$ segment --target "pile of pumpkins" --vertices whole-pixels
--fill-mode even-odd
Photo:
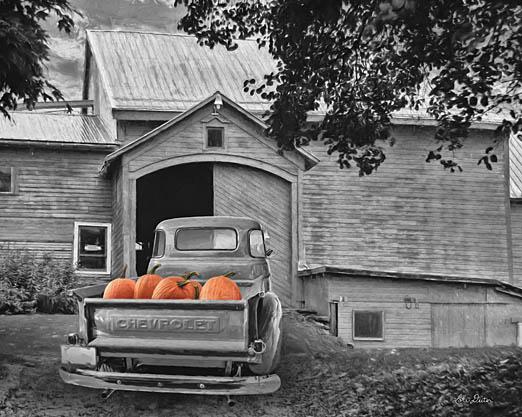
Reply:
[[[241,300],[241,293],[239,287],[230,277],[235,274],[232,272],[211,278],[202,286],[199,282],[190,279],[200,274],[193,272],[187,273],[182,276],[163,277],[154,273],[159,266],[158,264],[146,274],[135,280],[128,278],[118,278],[113,280],[106,286],[103,296],[104,299],[189,299],[212,300]]]

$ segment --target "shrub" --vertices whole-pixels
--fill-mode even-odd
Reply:
[[[469,351],[459,350],[461,356],[450,356],[437,360],[433,357],[434,363],[422,363],[408,352],[401,355],[403,361],[398,368],[389,363],[381,364],[373,351],[368,358],[374,365],[362,364],[354,361],[364,360],[364,352],[357,356],[355,352],[346,356],[344,368],[329,368],[328,362],[320,362],[316,365],[321,371],[320,376],[316,375],[308,381],[304,377],[295,389],[299,397],[297,414],[302,411],[304,415],[358,417],[383,417],[406,416],[412,417],[441,416],[483,417],[498,416],[522,417],[522,350],[505,351],[498,348],[490,351],[494,354],[474,359],[467,357]],[[430,350],[424,355],[428,359],[437,355],[438,350]],[[359,368],[356,372],[351,373],[351,368]]]
[[[67,290],[76,287],[77,281],[71,261],[53,258],[51,254],[44,254],[39,256],[27,251],[8,249],[2,251],[2,257],[0,257],[0,313],[9,314],[27,313],[36,311],[70,313],[75,312],[75,303],[67,295]]]

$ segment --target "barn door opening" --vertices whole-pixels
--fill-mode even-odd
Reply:
[[[214,214],[213,177],[213,168],[211,163],[193,163],[175,166],[154,172],[138,179],[136,186],[136,270],[139,275],[145,273],[152,252],[153,236],[156,225],[166,219],[179,217],[210,216]]]

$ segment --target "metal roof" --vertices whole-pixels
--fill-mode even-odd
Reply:
[[[509,291],[511,295],[517,296],[522,298],[522,288],[504,281],[498,280],[494,278],[478,278],[446,275],[422,274],[392,271],[381,271],[358,269],[342,266],[321,265],[321,266],[308,267],[298,271],[298,276],[304,279],[309,278],[323,278],[327,275],[346,278],[386,279],[401,280],[409,280],[428,281],[446,283],[461,283],[483,285],[493,286],[498,290]]]
[[[522,198],[522,141],[513,136],[511,136],[509,140],[509,157],[510,179],[510,198]]]
[[[101,80],[107,93],[111,107],[118,110],[130,110],[184,112],[204,100],[216,91],[220,91],[232,100],[250,112],[260,114],[270,109],[270,102],[262,100],[258,94],[251,95],[243,90],[243,81],[251,79],[262,81],[264,75],[277,71],[276,61],[265,48],[259,49],[255,40],[237,40],[238,48],[234,51],[227,51],[225,47],[218,45],[211,49],[206,46],[199,46],[195,37],[189,35],[121,30],[87,30],[87,41],[100,72]],[[392,124],[424,124],[435,125],[436,121],[424,111],[405,109],[392,113]],[[489,115],[481,121],[473,124],[474,128],[494,129],[503,119]],[[310,120],[321,120],[327,110],[325,104],[321,100],[318,110],[308,112]]]
[[[18,142],[32,141],[37,142],[58,143],[85,144],[116,145],[115,141],[108,132],[99,118],[95,116],[79,115],[53,114],[25,111],[14,111],[10,113],[11,120],[0,115],[0,140]]]
[[[276,63],[266,49],[259,49],[256,42],[252,40],[238,40],[239,47],[234,51],[227,51],[225,47],[219,45],[213,48],[199,46],[195,37],[179,34],[165,34],[127,31],[92,30],[87,32],[87,41],[100,72],[101,79],[113,109],[145,110],[152,111],[185,111],[210,96],[218,90],[249,111],[258,113],[268,110],[270,103],[261,99],[258,95],[251,95],[243,90],[243,81],[250,79],[262,80],[264,75],[276,71]]]

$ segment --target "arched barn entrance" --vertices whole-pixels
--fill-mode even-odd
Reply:
[[[142,250],[136,251],[136,266],[138,274],[144,273],[151,253],[154,227],[161,221],[168,218],[209,215],[224,216],[243,216],[259,220],[266,228],[269,236],[268,245],[274,252],[270,259],[273,288],[283,300],[290,301],[292,292],[292,211],[291,184],[283,178],[260,169],[238,164],[219,162],[202,162],[177,165],[156,171],[137,179],[136,186],[136,241],[141,243]]]

